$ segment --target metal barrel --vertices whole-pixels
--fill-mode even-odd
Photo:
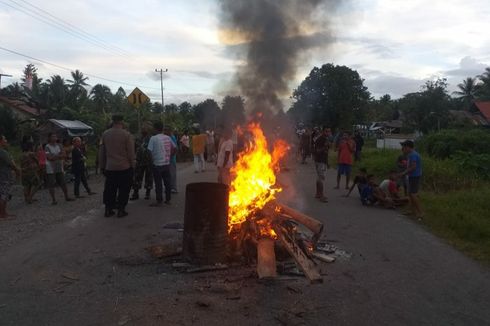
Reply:
[[[228,186],[220,183],[192,183],[187,185],[186,189],[183,244],[183,256],[194,263],[203,264],[212,264],[225,262],[226,258],[226,246],[228,239]]]

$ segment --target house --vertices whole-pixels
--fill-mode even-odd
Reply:
[[[48,121],[37,129],[38,137],[40,137],[41,141],[47,141],[48,135],[50,133],[56,133],[59,139],[70,139],[74,137],[85,137],[93,135],[93,128],[90,126],[80,121],[76,120],[65,120],[49,119]]]
[[[475,101],[470,108],[470,112],[480,115],[481,117],[485,119],[487,123],[486,126],[490,126],[490,101]]]
[[[449,110],[449,113],[453,120],[457,123],[463,125],[466,123],[470,123],[471,125],[478,126],[490,126],[489,122],[482,114],[478,113],[474,113],[466,111],[460,110]]]
[[[46,113],[45,110],[42,110],[31,103],[26,102],[22,100],[3,96],[0,96],[0,105],[11,109],[15,116],[19,120],[23,120],[36,119],[42,116]]]

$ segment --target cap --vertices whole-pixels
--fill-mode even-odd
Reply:
[[[414,148],[414,142],[411,140],[406,140],[400,143],[402,147],[406,147],[405,146],[410,148]]]

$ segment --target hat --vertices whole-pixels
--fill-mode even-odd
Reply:
[[[406,147],[405,146],[410,148],[414,148],[414,142],[411,140],[406,140],[400,143],[402,147]]]

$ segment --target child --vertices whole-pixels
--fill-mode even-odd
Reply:
[[[343,196],[348,197],[350,197],[349,196],[357,184],[358,191],[360,196],[365,186],[366,187],[368,183],[367,175],[367,171],[364,167],[358,170],[360,173],[354,178],[354,182],[348,192]]]

